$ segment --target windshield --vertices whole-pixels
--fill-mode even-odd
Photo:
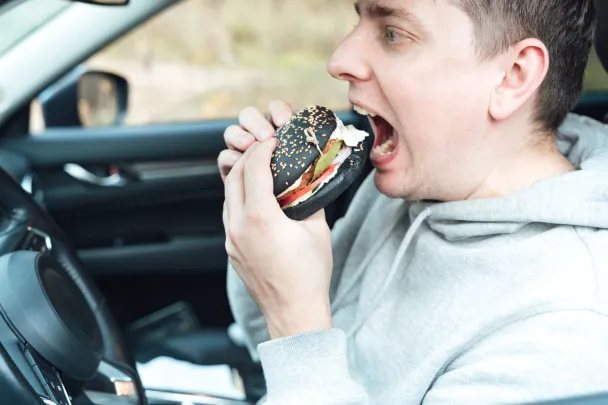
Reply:
[[[5,53],[38,28],[54,17],[70,5],[70,2],[63,0],[13,0],[8,2],[0,0],[0,4],[5,4],[0,7],[0,56]]]

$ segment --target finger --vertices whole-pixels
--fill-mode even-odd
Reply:
[[[256,210],[267,210],[274,206],[279,207],[273,192],[273,179],[270,164],[272,154],[276,146],[276,139],[272,138],[262,143],[258,144],[256,149],[250,154],[244,162],[245,167],[244,174],[244,180],[247,209]]]
[[[220,172],[221,177],[224,182],[226,177],[232,168],[243,154],[237,151],[227,149],[222,151],[221,151],[218,157],[218,165]]]
[[[225,231],[225,248],[230,260],[230,256],[234,253],[234,246],[231,239],[230,238],[229,231],[230,223],[228,214],[226,201],[224,201],[222,214],[222,218]]]
[[[327,222],[324,209],[322,209],[305,219],[301,221],[302,224],[314,232],[317,233],[325,231],[329,229],[329,226]]]
[[[226,239],[228,239],[229,219],[228,213],[226,200],[224,200],[222,211],[222,218],[224,229],[225,229]]]
[[[245,198],[244,179],[244,169],[245,163],[250,155],[256,150],[259,143],[255,142],[237,161],[226,178],[225,185],[225,198],[227,206],[227,211],[229,218],[238,218],[244,209]]]
[[[225,228],[227,228],[228,222],[228,215],[226,199],[224,199],[222,209],[222,217]]]
[[[239,115],[239,122],[242,127],[252,135],[253,135],[256,140],[261,142],[275,135],[275,131],[271,124],[260,111],[252,107],[248,107],[241,111]]]
[[[284,101],[278,100],[274,100],[269,105],[269,114],[273,123],[278,127],[283,126],[293,115],[293,111],[290,105]]]
[[[225,231],[226,240],[228,243],[229,239],[229,228],[230,224],[226,200],[224,200],[222,212],[222,218],[223,224]]]
[[[243,152],[256,140],[254,136],[248,132],[238,125],[230,125],[224,132],[224,139],[226,144],[229,149]]]

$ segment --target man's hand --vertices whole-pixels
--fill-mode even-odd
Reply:
[[[245,108],[239,115],[239,124],[229,126],[224,133],[224,138],[227,148],[221,152],[218,158],[218,164],[223,181],[234,165],[243,154],[253,143],[257,141],[261,142],[275,135],[274,126],[279,127],[286,123],[293,114],[291,107],[286,102],[280,101],[274,101],[269,104],[269,110],[270,120],[267,120],[261,112],[252,107]]]
[[[270,167],[271,156],[276,146],[276,138],[271,138],[261,143],[255,141],[237,161],[225,180],[226,199],[224,204],[223,219],[226,232],[226,249],[232,264],[264,314],[271,338],[278,338],[332,327],[329,297],[329,290],[332,267],[332,256],[330,231],[322,211],[303,221],[293,221],[285,216],[273,194],[273,180]]]

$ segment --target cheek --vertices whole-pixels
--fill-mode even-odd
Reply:
[[[451,183],[450,176],[456,176],[464,162],[468,160],[471,152],[481,141],[480,137],[483,132],[483,100],[467,88],[471,86],[465,79],[457,83],[458,78],[436,75],[423,80],[405,77],[393,79],[398,85],[387,87],[385,95],[392,108],[398,124],[399,140],[399,157],[394,163],[391,170],[378,174],[377,185],[382,192],[390,196],[397,196],[404,191],[403,188],[414,187],[416,192],[423,192],[425,187],[437,187],[446,182]]]
[[[421,165],[427,159],[443,154],[442,149],[446,144],[440,140],[445,138],[444,134],[450,130],[454,120],[454,106],[457,98],[441,84],[432,79],[430,75],[426,78],[421,79],[418,75],[410,74],[392,79],[393,86],[386,86],[385,94],[388,102],[391,105],[400,139],[399,148],[401,152],[405,152],[403,163]]]
[[[453,148],[463,141],[462,137],[474,131],[481,131],[489,118],[488,109],[490,92],[482,85],[484,77],[468,72],[452,72],[427,66],[422,72],[418,72],[413,68],[409,69],[407,73],[390,79],[391,85],[385,86],[387,99],[394,111],[399,127],[399,131],[411,138],[408,143],[413,147],[415,142],[435,148],[438,152],[444,148]]]

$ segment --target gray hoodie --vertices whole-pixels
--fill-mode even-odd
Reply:
[[[406,202],[379,194],[370,175],[358,192],[345,217],[338,221],[332,232],[334,261],[331,295],[334,329],[309,333],[270,341],[261,314],[233,269],[229,265],[228,292],[235,319],[245,332],[247,344],[254,359],[261,360],[268,389],[267,405],[368,405],[372,404],[425,405],[515,404],[572,395],[608,391],[608,127],[587,118],[570,114],[558,135],[559,148],[579,170],[536,183],[532,187],[501,198],[442,203]]]

